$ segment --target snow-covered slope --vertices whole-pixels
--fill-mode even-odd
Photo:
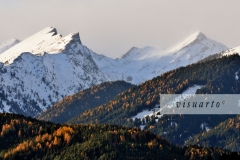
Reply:
[[[226,56],[236,54],[240,54],[240,46],[237,47],[233,48],[231,48],[229,49],[224,51],[224,52],[221,53],[221,55]]]
[[[83,89],[85,89],[95,84],[98,84],[107,80],[93,60],[91,56],[91,51],[86,47],[82,45],[78,33],[74,33],[64,37],[58,35],[55,28],[47,28],[23,41],[1,54],[0,60],[5,63],[0,63],[0,99],[0,111],[13,112],[21,113],[27,115],[34,116],[44,110],[49,106],[62,99],[64,96],[73,94]]]
[[[0,43],[0,54],[12,47],[18,43],[19,43],[19,40],[18,40],[14,38],[9,40],[8,40]]]
[[[0,55],[0,111],[13,112],[21,113],[27,115],[34,116],[40,113],[48,107],[60,100],[65,96],[70,95],[96,84],[107,81],[122,80],[136,84],[143,82],[170,70],[196,62],[204,58],[209,55],[220,52],[228,47],[209,39],[200,32],[194,34],[179,44],[169,49],[159,49],[151,47],[139,48],[132,48],[127,53],[116,59],[114,59],[101,55],[95,53],[82,44],[78,33],[74,33],[64,36],[58,34],[56,28],[48,27],[28,38],[11,47]]]
[[[134,47],[127,52],[127,53],[116,59],[110,59],[103,56],[100,58],[94,58],[95,62],[96,62],[100,69],[109,79],[114,80],[120,79],[136,84],[138,84],[150,79],[170,70],[174,69],[194,63],[208,56],[222,51],[228,48],[220,43],[219,43],[208,38],[200,32],[196,32],[182,42],[170,48],[164,49],[159,49],[151,47],[139,48]]]
[[[25,52],[29,52],[36,55],[37,54],[42,54],[46,52],[50,54],[58,53],[64,50],[64,49],[66,45],[72,39],[71,35],[64,37],[57,33],[56,29],[51,27],[48,27],[24,40],[20,43],[12,47],[8,50],[4,52],[0,55],[0,62],[6,63],[12,63],[14,59],[21,55],[21,53]],[[79,42],[81,44],[80,39]]]

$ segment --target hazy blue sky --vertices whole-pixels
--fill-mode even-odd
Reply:
[[[133,46],[138,47],[152,46],[160,48],[165,48],[173,45],[181,41],[196,31],[201,31],[208,37],[224,44],[230,47],[240,46],[240,0],[224,0],[226,1],[214,0],[126,0],[0,0],[0,42],[14,37],[21,40],[39,31],[48,26],[52,26],[57,28],[58,32],[65,35],[75,31],[80,32],[81,39],[84,44],[97,53],[106,55],[112,57],[117,57],[126,52]]]

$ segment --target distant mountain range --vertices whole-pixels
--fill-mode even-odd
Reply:
[[[104,56],[93,54],[92,56],[99,68],[106,77],[112,80],[117,80],[121,79],[134,84],[139,84],[151,79],[173,69],[174,69],[194,63],[209,56],[213,54],[218,53],[227,49],[227,47],[219,43],[208,38],[201,32],[197,32],[192,35],[180,43],[172,47],[165,49],[159,49],[152,47],[139,48],[133,47],[125,54],[116,59],[111,59]]]
[[[167,71],[196,62],[212,54],[218,53],[228,48],[219,43],[209,39],[200,32],[195,33],[181,43],[168,49],[157,49],[152,47],[138,48],[132,48],[127,53],[116,59],[109,58],[103,55],[99,55],[92,51],[82,44],[78,33],[74,33],[64,36],[58,34],[55,28],[49,27],[20,42],[14,39],[0,45],[0,96],[0,111],[5,112],[10,112],[19,113],[30,116],[35,116],[62,99],[64,97],[103,82],[121,80],[135,84],[139,84],[151,79]]]

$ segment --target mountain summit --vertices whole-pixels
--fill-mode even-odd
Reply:
[[[157,52],[158,54],[161,53],[161,50],[156,48],[147,46],[148,47],[141,48],[133,47],[126,53],[119,57],[120,58],[124,59],[139,60],[145,59],[156,56],[157,55],[152,54]]]
[[[207,38],[202,32],[198,31],[192,35],[196,35],[197,39],[199,39],[199,40]]]
[[[217,46],[219,49],[223,49],[224,50],[228,48],[222,44],[212,40],[206,37],[202,32],[198,31],[196,32],[185,39],[181,42],[174,46],[169,48],[168,51],[169,52],[175,52],[185,48],[186,47],[191,47],[191,45],[200,45],[210,48],[210,47],[214,49],[216,49]]]
[[[190,39],[194,41],[195,40],[203,40],[208,38],[202,33],[203,32],[198,31],[194,33],[188,37],[189,41]]]
[[[73,42],[77,44],[81,45],[81,41],[78,33],[79,32],[70,34],[64,37],[60,34],[58,34],[56,28],[50,27],[48,27],[33,35],[26,39],[4,52],[0,55],[0,62],[4,63],[8,61],[8,64],[12,63],[14,59],[21,55],[21,54],[25,52],[29,52],[32,54],[37,55],[42,54],[45,52],[49,54],[55,54],[60,53],[65,50],[67,46]]]
[[[91,55],[91,50],[81,44],[79,33],[74,33],[64,36],[58,34],[55,28],[49,27],[24,40],[6,51],[0,55],[1,89],[0,93],[1,99],[0,106],[0,110],[7,112],[12,112],[24,114],[30,116],[35,116],[67,95],[71,95],[81,90],[91,87],[92,85],[99,84],[107,80],[94,61]]]

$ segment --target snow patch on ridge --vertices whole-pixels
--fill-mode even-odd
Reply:
[[[138,113],[136,116],[132,117],[132,120],[136,119],[134,118],[142,119],[148,116],[151,117],[153,114],[156,117],[160,118],[161,116],[162,115],[157,115],[158,112],[161,112],[161,108],[157,107],[160,105],[156,105],[155,108],[154,108],[150,110],[143,110],[143,111]],[[190,87],[187,89],[181,94],[172,102],[170,102],[171,104],[181,100],[187,97],[188,96],[196,93],[197,89],[199,89],[203,87],[203,85],[192,85],[194,86]]]
[[[226,51],[222,52],[221,56],[222,55],[223,56],[227,56],[235,54],[239,54],[240,56],[240,46],[237,47],[228,49]]]

